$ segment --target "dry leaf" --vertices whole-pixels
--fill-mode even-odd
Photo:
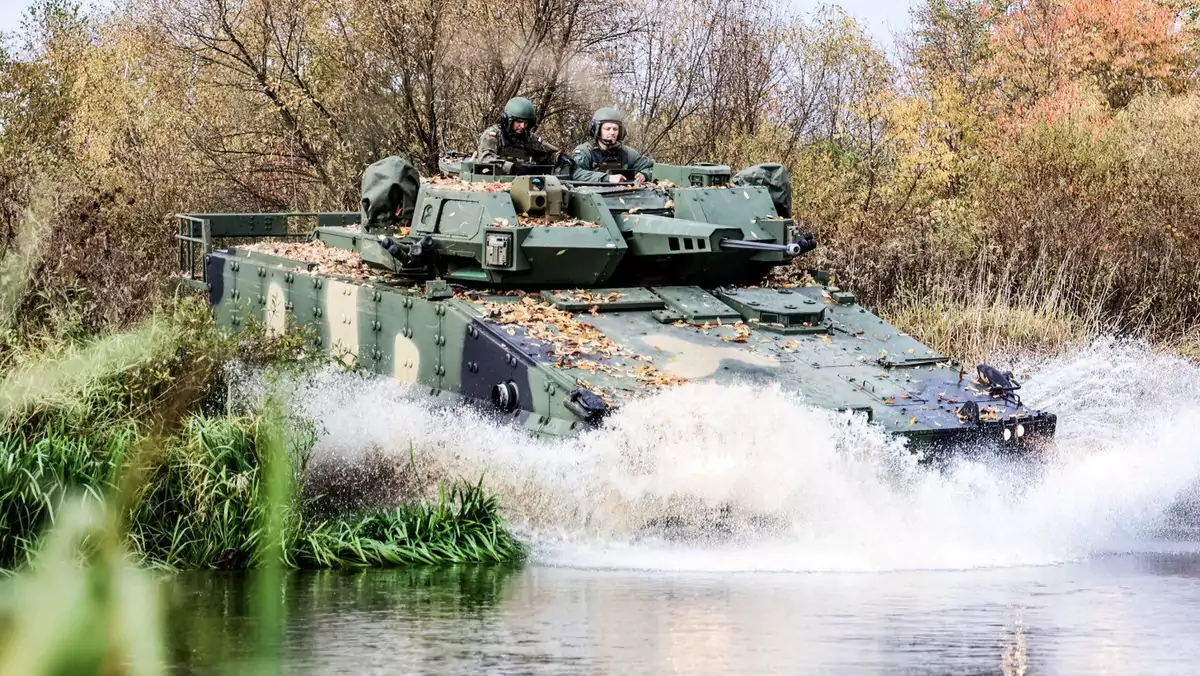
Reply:
[[[320,240],[313,240],[306,242],[261,242],[237,247],[244,250],[259,252],[317,265],[313,271],[322,274],[335,275],[363,279],[372,276],[357,251],[328,246]]]
[[[522,326],[529,338],[549,346],[547,353],[556,357],[555,366],[561,368],[573,368],[592,373],[604,373],[612,376],[631,378],[642,384],[654,387],[670,386],[685,383],[685,378],[660,372],[653,365],[642,365],[633,370],[625,370],[615,359],[651,361],[647,357],[626,351],[593,326],[579,321],[572,313],[559,310],[532,295],[523,295],[518,302],[505,303],[466,298],[484,310],[486,315],[497,323]],[[506,331],[512,336],[516,331],[510,327]]]
[[[475,191],[480,192],[507,192],[512,184],[506,182],[497,181],[487,182],[469,182],[456,177],[432,176],[434,177],[422,178],[421,182],[441,190]]]
[[[544,218],[524,218],[519,221],[519,226],[532,227],[581,227],[598,228],[603,227],[595,223],[577,219],[564,219],[556,221]]]

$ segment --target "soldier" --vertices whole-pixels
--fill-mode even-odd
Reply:
[[[536,113],[532,102],[522,97],[515,97],[507,102],[500,117],[499,123],[488,127],[479,138],[475,159],[482,161],[504,161],[503,173],[511,174],[515,164],[525,163],[555,166],[554,173],[576,181],[603,181],[608,177],[602,172],[585,170],[577,167],[571,157],[565,155],[554,146],[545,142],[533,132],[537,125]]]
[[[577,165],[582,169],[602,171],[616,169],[637,171],[633,180],[638,183],[652,180],[653,160],[643,155],[633,148],[623,145],[627,132],[620,113],[615,108],[602,108],[595,112],[588,126],[589,135],[592,140],[584,143],[575,148],[573,156]],[[609,179],[616,182],[625,180],[623,176],[613,174]]]

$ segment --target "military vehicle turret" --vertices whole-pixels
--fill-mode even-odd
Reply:
[[[425,179],[398,157],[379,161],[364,172],[360,212],[180,215],[178,237],[183,280],[206,291],[219,323],[235,329],[257,320],[274,332],[298,325],[312,326],[315,345],[347,363],[424,387],[433,397],[470,401],[538,434],[569,435],[602,423],[606,416],[634,398],[692,381],[776,383],[818,406],[862,415],[887,430],[938,450],[986,444],[1019,451],[1054,436],[1056,417],[1023,405],[1010,374],[983,364],[969,369],[929,348],[861,306],[852,292],[829,285],[829,276],[791,264],[817,245],[791,218],[788,192],[778,184],[779,165],[763,165],[734,175],[727,165],[655,165],[656,183],[574,183],[555,177],[552,167],[508,166],[447,157],[441,166],[446,175]]]

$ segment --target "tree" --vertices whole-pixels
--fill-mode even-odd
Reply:
[[[1001,82],[1001,89],[1012,104],[1026,107],[1069,91],[1072,85],[1082,84],[1097,87],[1112,109],[1124,108],[1137,93],[1155,91],[1181,92],[1196,60],[1190,47],[1196,38],[1195,23],[1183,11],[1183,4],[1174,0],[1014,0],[993,13],[996,21],[990,45],[995,54],[990,72]]]

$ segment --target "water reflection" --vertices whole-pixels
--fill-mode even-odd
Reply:
[[[354,664],[353,654],[344,652],[343,646],[354,645],[367,649],[375,640],[362,631],[378,630],[385,641],[388,632],[381,620],[467,622],[482,620],[497,604],[508,581],[522,569],[514,566],[453,566],[384,570],[292,572],[283,579],[278,592],[283,599],[286,621],[284,650],[301,659],[308,650],[329,650],[348,665]],[[200,572],[180,574],[169,587],[168,608],[172,658],[179,674],[224,672],[252,660],[257,644],[257,616],[253,601],[261,590],[253,573]],[[353,634],[347,643],[338,638],[340,628]]]
[[[281,585],[287,611],[284,652],[287,673],[334,673],[541,674],[584,673],[723,674],[727,673],[952,674],[1185,673],[1200,657],[1193,629],[1200,621],[1200,556],[1193,551],[1114,555],[1060,566],[945,572],[901,572],[881,574],[695,574],[601,571],[543,567],[479,567],[292,574]],[[217,666],[244,661],[253,642],[253,581],[243,575],[195,574],[178,579],[172,612],[175,658],[184,673],[212,673]]]

